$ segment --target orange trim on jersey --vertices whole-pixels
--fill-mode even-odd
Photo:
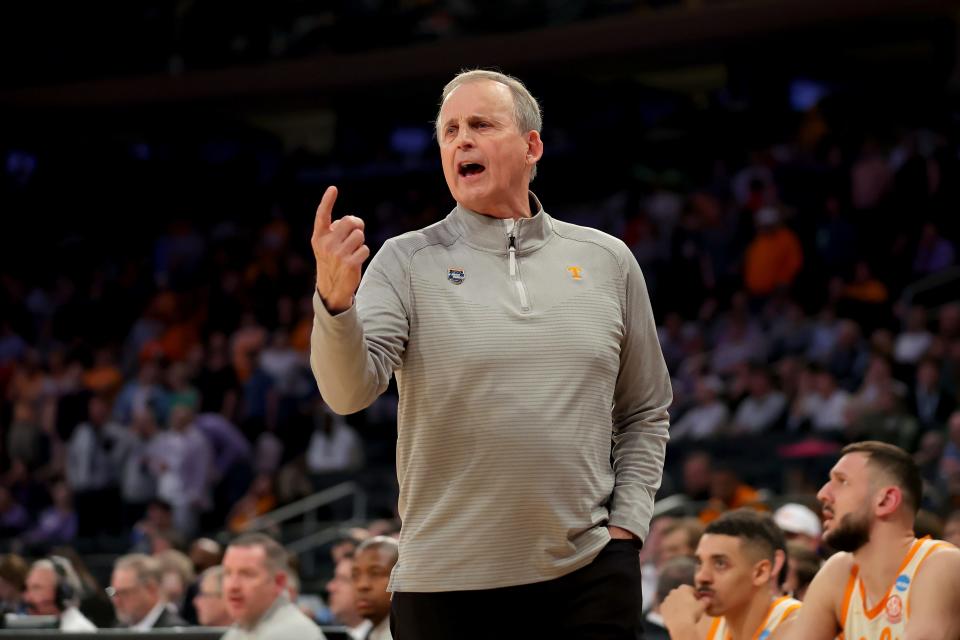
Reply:
[[[872,609],[868,610],[866,600],[865,586],[862,580],[860,582],[860,591],[865,618],[871,620],[875,619],[885,608],[889,596],[896,582],[896,576],[883,596]],[[930,538],[926,535],[923,539],[916,539],[895,575],[899,576],[905,569],[921,546],[923,542]]]
[[[854,564],[852,567],[844,595],[842,603],[840,619],[840,626],[845,628],[850,603],[854,590],[859,570],[858,565]]]
[[[708,631],[707,635],[706,640],[715,640],[716,630],[717,632],[723,617],[719,616],[714,618],[712,623]]]
[[[930,548],[918,562],[914,570],[914,578],[919,571],[921,566],[932,553],[939,549],[947,547],[948,543],[941,541],[939,541]],[[906,616],[909,620],[911,607],[910,604],[912,595],[912,591],[907,597],[906,608]]]

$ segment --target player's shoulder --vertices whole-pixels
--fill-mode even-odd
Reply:
[[[936,579],[941,576],[948,576],[960,578],[960,550],[949,542],[937,540],[932,540],[928,542],[929,548],[917,569],[916,580],[923,581],[932,577]]]
[[[851,574],[856,564],[852,553],[846,552],[837,552],[829,557],[818,572],[816,577],[820,583],[825,583],[831,591],[841,591],[845,588],[847,580]]]

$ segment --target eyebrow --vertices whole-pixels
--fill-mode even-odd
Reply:
[[[472,114],[465,117],[466,121],[470,123],[478,121],[488,121],[496,124],[500,124],[501,120],[491,115]],[[442,125],[445,128],[458,122],[460,118],[452,117],[444,121]]]

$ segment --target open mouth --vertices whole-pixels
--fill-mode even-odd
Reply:
[[[476,162],[466,161],[458,164],[458,172],[461,177],[469,177],[477,175],[485,171],[485,166]]]

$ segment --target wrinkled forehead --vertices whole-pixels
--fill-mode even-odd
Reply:
[[[444,122],[450,119],[487,114],[512,115],[513,109],[513,96],[508,86],[493,80],[483,79],[466,82],[453,89],[444,100],[440,112],[440,121]]]

